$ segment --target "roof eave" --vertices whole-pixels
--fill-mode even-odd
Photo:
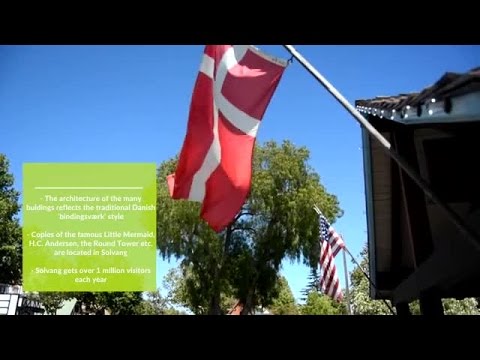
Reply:
[[[480,120],[480,91],[474,92],[441,101],[437,101],[433,99],[424,104],[414,107],[407,105],[399,111],[395,110],[371,107],[361,106],[357,105],[357,110],[366,115],[370,115],[404,124],[446,123],[476,121]]]

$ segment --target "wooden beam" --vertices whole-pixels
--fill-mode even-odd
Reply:
[[[404,172],[400,170],[400,180],[402,191],[403,200],[406,207],[408,233],[413,254],[414,267],[416,268],[432,254],[433,250],[433,242],[429,224],[429,219],[427,211],[425,196],[423,192]],[[393,135],[396,148],[399,153],[418,171],[419,167],[414,140],[414,131],[406,126],[397,128]]]
[[[391,225],[390,229],[391,233],[391,267],[390,271],[393,273],[398,271],[401,267],[402,253],[402,234],[401,207],[406,203],[404,198],[402,202],[403,185],[401,177],[401,172],[399,167],[395,162],[391,161],[390,164],[390,170],[391,174],[390,178],[391,184],[390,188],[391,196]],[[397,142],[397,137],[393,131],[393,141],[395,147]]]
[[[400,268],[394,270],[396,271],[380,272],[377,273],[377,286],[381,289],[387,291],[389,290],[392,291],[403,281],[409,277],[413,270],[402,267]]]
[[[478,276],[476,280],[480,279],[480,274],[476,273],[472,274],[472,269],[478,269],[479,259],[477,253],[466,247],[460,247],[451,252],[445,251],[437,251],[417,268],[408,278],[395,288],[392,300],[395,305],[404,302],[410,302],[423,296],[423,294],[432,289],[437,289],[437,295],[441,295],[443,298],[454,297],[461,295],[467,295],[472,298],[479,293],[472,288],[472,282],[480,291],[480,287],[470,274]],[[466,288],[462,290],[451,288],[455,283],[461,284],[465,284]]]

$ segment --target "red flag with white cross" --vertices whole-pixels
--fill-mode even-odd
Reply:
[[[201,217],[217,232],[223,230],[234,218],[245,202],[251,187],[253,150],[259,126],[287,65],[287,61],[270,56],[251,45],[206,45],[199,72],[193,91],[186,134],[175,173],[167,177],[171,198],[202,202]]]

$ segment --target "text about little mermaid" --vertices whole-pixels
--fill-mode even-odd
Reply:
[[[24,287],[30,291],[146,291],[155,289],[156,209],[156,164],[77,164],[24,164],[24,228]]]

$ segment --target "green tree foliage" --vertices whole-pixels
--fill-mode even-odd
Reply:
[[[166,301],[170,304],[176,305],[188,309],[195,315],[203,315],[208,314],[209,308],[208,298],[204,296],[202,292],[196,293],[195,290],[200,288],[201,284],[200,284],[196,275],[189,266],[180,265],[179,267],[170,269],[164,279],[163,284],[164,287],[167,291]],[[224,288],[220,297],[220,307],[222,315],[226,313],[239,301],[233,297],[232,292],[230,288]]]
[[[369,293],[369,282],[357,266],[351,274],[351,278],[352,288],[351,292],[352,296],[352,306],[355,314],[368,315],[375,315],[392,314],[383,301],[371,299]],[[445,315],[476,315],[480,314],[476,298],[467,298],[462,300],[450,299],[442,300]],[[368,273],[368,250],[366,244],[361,253],[362,258],[361,265],[364,271]],[[410,311],[413,315],[421,315],[419,300],[409,303]]]
[[[37,298],[45,309],[46,313],[51,315],[55,315],[58,309],[60,309],[68,298],[64,293],[48,292],[43,292],[38,294]]]
[[[278,278],[276,289],[277,296],[273,299],[272,303],[269,308],[270,312],[275,315],[295,315],[299,314],[297,305],[294,297],[290,287],[286,278],[282,276]]]
[[[480,315],[480,312],[478,308],[478,304],[476,298],[467,298],[462,300],[450,299],[442,299],[444,310],[445,315]]]
[[[100,293],[95,293],[96,301],[97,305],[102,309],[105,309],[109,311],[111,315],[133,315],[138,314],[139,310],[139,306],[141,306],[142,300],[142,292],[102,292]]]
[[[186,313],[177,310],[170,305],[166,298],[162,297],[158,290],[153,292],[146,292],[143,297],[141,292],[103,292],[99,293],[87,292],[42,292],[38,294],[30,294],[29,297],[40,301],[48,314],[56,314],[57,310],[61,308],[66,300],[76,299],[76,311],[80,313],[85,313],[103,315],[107,313],[113,315],[177,315]]]
[[[318,217],[311,207],[316,203],[332,223],[341,213],[336,196],[328,193],[321,184],[319,176],[308,166],[309,152],[305,147],[297,147],[287,141],[280,144],[270,142],[256,147],[253,162],[253,179],[251,192],[243,208],[226,230],[218,234],[211,230],[199,217],[200,203],[170,199],[165,177],[175,171],[176,159],[171,159],[162,163],[158,169],[157,244],[163,258],[175,257],[182,260],[181,269],[185,278],[183,303],[187,303],[197,313],[222,314],[222,297],[233,297],[242,301],[245,305],[244,314],[260,305],[267,307],[271,305],[281,263],[286,258],[299,261],[301,259],[311,267],[318,261]]]
[[[477,300],[474,298],[467,298],[460,300],[448,298],[449,299],[442,299],[442,302],[445,315],[480,315],[480,313]],[[419,315],[421,314],[419,301],[417,300],[409,304],[411,315]]]
[[[187,289],[188,277],[191,276],[191,272],[183,272],[181,267],[170,269],[164,279],[163,286],[167,291],[167,295],[165,299],[165,303],[173,304],[184,307],[188,309],[197,315],[208,314],[208,302],[203,303],[195,302],[197,298],[190,296]],[[281,276],[277,278],[276,286],[272,291],[273,299],[268,309],[273,315],[294,315],[299,313],[293,294],[285,277]],[[225,314],[237,304],[238,300],[232,294],[231,288],[222,293],[221,300],[221,305],[222,313]]]
[[[344,314],[345,312],[342,306],[334,301],[328,296],[316,291],[310,291],[308,294],[307,299],[305,304],[301,306],[300,311],[302,315],[337,315]]]
[[[301,292],[303,296],[302,301],[306,301],[310,292],[314,291],[318,291],[319,287],[320,279],[320,275],[318,271],[318,267],[315,267],[311,268],[308,280],[308,283],[305,289],[304,288]]]
[[[357,315],[391,315],[392,313],[384,302],[380,300],[372,300],[370,297],[370,284],[368,280],[358,266],[351,272],[351,288],[350,292],[352,312]],[[361,252],[362,259],[360,265],[365,273],[368,273],[369,266],[368,261],[368,247],[365,245]]]
[[[164,315],[168,307],[166,299],[162,297],[159,290],[153,292],[149,292],[145,294],[144,299],[141,303],[138,312],[143,315]]]
[[[169,303],[166,298],[161,295],[159,290],[152,292],[147,292],[144,299],[137,310],[137,313],[141,315],[182,315],[186,312],[179,311],[172,307]]]
[[[132,315],[142,313],[141,305],[143,300],[141,292],[100,292],[96,293],[92,292],[40,292],[38,295],[30,294],[29,297],[38,299],[45,308],[47,313],[55,314],[56,310],[60,309],[65,301],[72,299],[76,299],[76,311],[83,313],[91,313],[99,315],[103,315],[106,311],[112,315]]]
[[[22,237],[21,228],[17,217],[20,210],[20,206],[18,200],[20,193],[13,188],[14,181],[14,177],[9,171],[9,162],[4,154],[0,154],[0,283],[7,284],[21,284],[22,270]]]

